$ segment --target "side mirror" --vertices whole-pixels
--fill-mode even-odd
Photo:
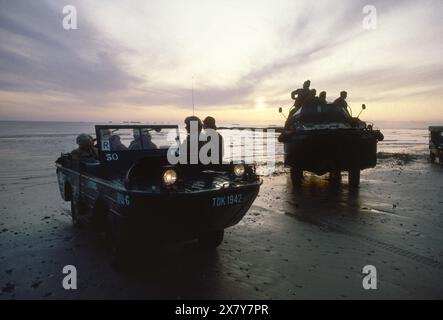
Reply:
[[[279,113],[282,113],[283,109],[282,111],[282,107],[279,107]]]
[[[366,109],[366,105],[364,104],[362,104],[362,110],[365,110]]]

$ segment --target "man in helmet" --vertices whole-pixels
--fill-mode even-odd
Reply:
[[[210,142],[209,131],[212,130],[217,133],[218,141],[217,148],[218,146],[218,164],[222,164],[223,160],[224,150],[224,141],[222,136],[220,133],[216,132],[217,128],[215,118],[211,117],[212,116],[207,116],[203,121],[203,127],[208,137],[208,142]],[[210,153],[209,156],[211,155]]]
[[[147,128],[146,128],[139,129],[135,129],[133,130],[133,134],[134,140],[130,143],[129,148],[129,150],[144,150],[157,149],[157,147],[152,141],[152,137]]]
[[[204,143],[204,141],[200,141],[200,135],[202,131],[203,126],[202,122],[198,117],[194,116],[189,116],[184,120],[186,132],[187,130],[187,135],[180,147],[180,153],[185,152],[186,149],[186,164],[199,164],[199,154],[200,150]]]
[[[92,161],[94,161],[98,159],[98,153],[96,148],[94,148],[93,143],[93,139],[90,135],[83,133],[77,137],[76,142],[78,144],[78,148],[76,149],[71,152],[71,156],[73,160]]]

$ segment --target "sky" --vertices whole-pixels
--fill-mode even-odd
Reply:
[[[408,1],[402,0],[344,0],[336,1],[256,0],[167,0],[163,1],[139,0],[68,0],[0,0],[0,120],[133,121],[164,123],[178,123],[193,112],[192,91],[194,95],[195,115],[202,117],[212,115],[222,124],[280,124],[284,120],[277,110],[281,106],[287,111],[292,102],[289,94],[309,78],[317,92],[327,91],[329,100],[334,100],[342,90],[348,91],[348,102],[356,115],[364,102],[367,107],[361,119],[375,121],[420,121],[430,123],[443,123],[443,0]],[[66,31],[63,27],[65,5],[74,5],[77,15],[77,29]],[[368,4],[376,9],[376,29],[367,29],[362,26],[367,13],[362,10]]]

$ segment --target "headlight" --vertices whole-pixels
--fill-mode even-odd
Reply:
[[[236,164],[234,167],[234,174],[238,177],[240,177],[244,175],[245,171],[245,166],[242,164]]]
[[[175,183],[177,179],[177,175],[176,171],[172,169],[169,169],[165,171],[163,175],[163,181],[166,186],[170,186],[174,184]]]

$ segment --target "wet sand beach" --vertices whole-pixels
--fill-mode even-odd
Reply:
[[[200,251],[196,242],[188,242],[152,251],[141,252],[140,261],[127,273],[120,273],[113,270],[109,264],[103,239],[87,230],[79,230],[72,227],[69,204],[60,199],[55,174],[52,170],[44,171],[33,179],[22,179],[15,183],[2,183],[0,197],[0,287],[0,299],[112,299],[204,298],[215,299],[402,299],[443,298],[443,173],[441,165],[428,163],[426,156],[381,155],[377,168],[363,171],[361,185],[358,191],[352,192],[348,189],[346,176],[338,187],[326,177],[306,175],[302,188],[294,190],[286,170],[280,167],[275,174],[264,178],[259,196],[241,223],[227,230],[224,242],[216,252],[210,254]],[[373,264],[377,269],[378,290],[364,290],[362,286],[362,267]],[[64,265],[73,265],[77,267],[78,290],[64,290],[62,286]]]

